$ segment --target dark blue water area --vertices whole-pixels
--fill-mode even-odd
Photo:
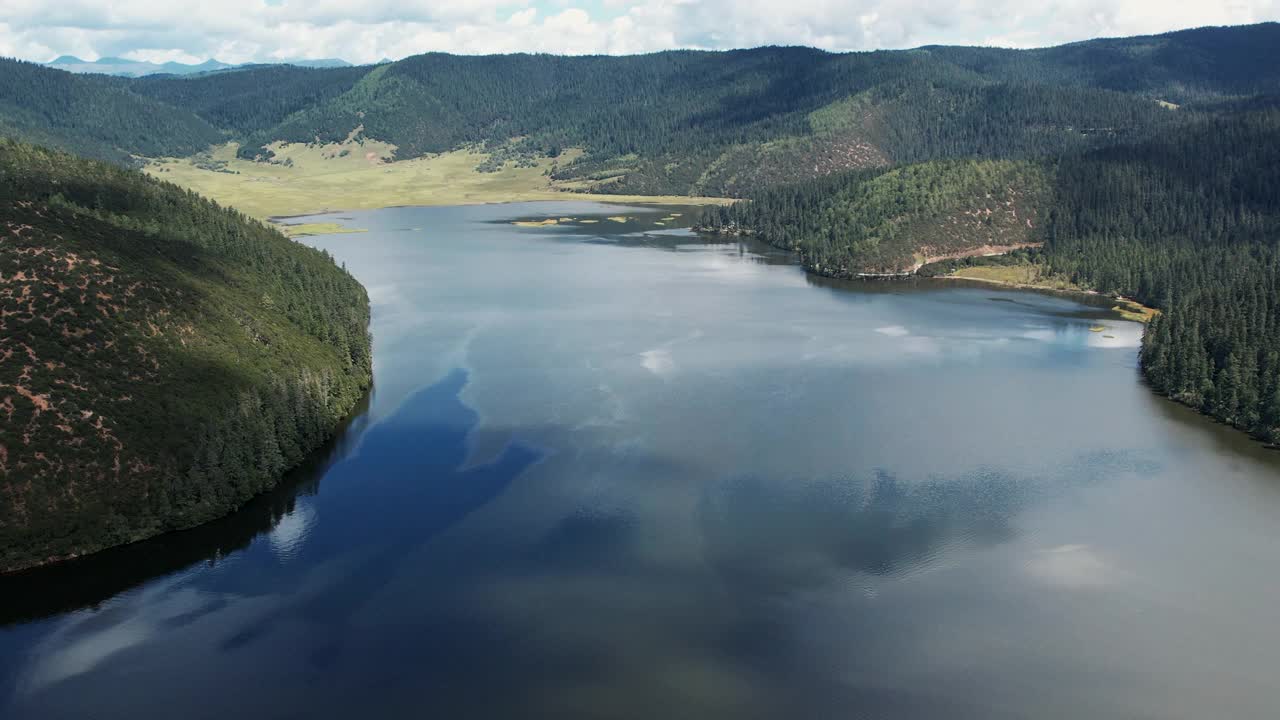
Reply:
[[[349,626],[352,615],[406,571],[415,550],[500,494],[521,474],[544,457],[546,451],[518,441],[508,442],[498,458],[480,465],[463,467],[479,417],[458,398],[468,379],[467,371],[457,368],[435,384],[408,396],[392,416],[355,437],[356,449],[323,472],[324,492],[312,495],[292,514],[304,516],[306,524],[274,538],[259,538],[230,558],[211,559],[206,567],[179,571],[169,577],[162,591],[143,603],[129,602],[129,592],[98,607],[61,635],[59,641],[73,644],[107,626],[128,623],[130,614],[144,616],[156,633],[175,631],[226,610],[232,601],[244,602],[258,595],[268,595],[274,608],[250,622],[228,626],[210,649],[255,664],[253,645],[264,642],[285,621],[306,623],[325,628],[325,639],[307,649],[306,661],[318,673],[369,642],[367,631]],[[433,638],[433,642],[399,651],[411,655],[417,672],[434,664],[444,671],[456,665],[458,647],[450,647],[449,637],[467,637],[467,644],[480,653],[477,635],[486,632],[457,617],[427,618],[412,627],[391,628],[392,632]],[[27,652],[44,640],[56,621],[26,623],[6,630],[4,659],[0,661],[10,695],[20,690],[13,679]],[[386,663],[398,660],[384,651],[396,644],[391,636],[369,664],[345,662],[343,672],[349,680],[363,670],[375,676],[371,688],[385,680]],[[174,613],[157,612],[155,605],[179,595],[197,595],[207,599]],[[323,714],[358,714],[365,703],[355,699],[345,711],[329,706]],[[315,584],[313,576],[333,571],[325,581]],[[418,594],[411,599],[416,606],[431,600]],[[99,706],[100,716],[113,716],[109,706]],[[73,703],[74,715],[88,709]],[[49,716],[47,708],[31,716]]]

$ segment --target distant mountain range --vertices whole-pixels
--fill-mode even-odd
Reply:
[[[273,143],[339,143],[357,135],[395,146],[395,159],[403,160],[483,143],[508,158],[558,155],[563,148],[581,148],[581,159],[557,167],[556,179],[614,193],[746,196],[761,188],[835,174],[956,157],[1023,159],[1073,153],[1160,137],[1171,129],[1239,103],[1273,107],[1280,102],[1280,23],[1196,29],[1153,36],[1096,40],[1034,51],[940,46],[899,51],[830,53],[808,48],[769,47],[722,52],[674,51],[635,56],[570,57],[547,55],[458,56],[432,52],[381,65],[318,68],[281,64],[231,67],[221,63],[148,65],[110,58],[82,64],[94,73],[59,72],[76,66],[73,58],[59,58],[48,66],[0,58],[0,135],[126,164],[140,157],[187,157],[215,144],[237,141],[242,159],[270,158]],[[145,77],[109,77],[102,72],[145,72]]]
[[[130,60],[124,58],[106,57],[93,61],[83,60],[74,56],[64,55],[42,65],[76,73],[93,73],[126,77],[139,77],[158,74],[187,75],[253,67],[265,63],[230,64],[211,59],[199,64],[189,64],[174,62],[158,63]],[[327,58],[311,60],[301,59],[266,64],[283,64],[313,68],[330,68],[351,67],[353,64],[341,59]]]

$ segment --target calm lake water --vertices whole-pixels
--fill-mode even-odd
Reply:
[[[375,393],[336,444],[277,491],[222,522],[0,582],[0,718],[22,718],[949,718],[1276,718],[1280,713],[1280,456],[1149,393],[1135,369],[1140,326],[1063,297],[936,283],[848,285],[810,280],[785,257],[734,244],[702,244],[664,210],[564,203],[402,209],[343,214],[342,221],[369,233],[313,238],[366,283],[374,305]],[[561,227],[513,227],[512,218],[575,218]]]

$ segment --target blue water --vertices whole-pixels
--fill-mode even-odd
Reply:
[[[339,220],[370,232],[308,239],[346,264],[369,288],[374,307],[375,389],[344,434],[278,489],[226,520],[0,583],[0,716],[7,718],[446,717],[1273,718],[1280,703],[1280,634],[1272,616],[1280,585],[1280,460],[1239,435],[1149,394],[1135,369],[1141,327],[1071,298],[935,282],[854,285],[810,280],[782,254],[736,243],[708,244],[679,229],[688,211],[569,202],[351,212]],[[561,227],[524,228],[511,219],[573,217]]]

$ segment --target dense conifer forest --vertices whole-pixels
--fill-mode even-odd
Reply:
[[[1064,160],[1057,174],[1058,199],[1051,208],[1045,230],[1048,266],[1099,290],[1133,296],[1164,311],[1146,330],[1141,356],[1144,374],[1155,390],[1269,441],[1280,444],[1280,215],[1280,110],[1212,120],[1185,132],[1148,143]]]
[[[798,252],[807,268],[827,276],[846,277],[911,274],[928,262],[935,262],[953,254],[967,254],[984,247],[992,253],[1039,243],[1035,224],[1048,196],[1048,175],[1041,165],[1030,161],[955,159],[908,165],[886,170],[858,171],[760,191],[747,202],[703,211],[700,227],[711,232],[757,234],[776,246]]]
[[[367,297],[362,286],[324,254],[286,239],[275,230],[178,188],[129,170],[0,139],[0,497],[0,571],[80,554],[216,518],[272,485],[330,435],[367,389],[371,371]]]
[[[26,62],[0,59],[0,135],[69,151],[82,156],[128,164],[134,156],[189,155],[221,140],[224,135],[208,122],[192,113],[132,92],[116,78],[96,75],[77,75]]]

